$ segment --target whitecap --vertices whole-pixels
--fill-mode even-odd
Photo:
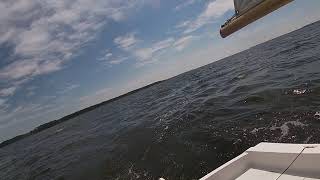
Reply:
[[[56,133],[58,133],[64,130],[63,129],[63,128],[56,130]]]
[[[273,131],[279,129],[281,130],[281,135],[280,140],[284,137],[288,135],[289,133],[289,131],[290,129],[288,125],[290,124],[297,127],[298,126],[303,127],[307,126],[306,125],[298,121],[287,121],[289,122],[285,122],[283,125],[279,126],[281,127],[273,126],[269,129]]]
[[[249,133],[254,134],[255,134],[259,131],[265,129],[263,128],[255,128]]]
[[[243,79],[247,76],[244,74],[242,74],[236,77],[239,79]]]
[[[297,95],[301,95],[306,93],[307,90],[305,89],[295,89],[294,91],[293,89],[293,94]]]
[[[309,143],[310,139],[314,136],[310,136],[303,142],[304,144]]]
[[[320,112],[316,112],[314,116],[318,119],[320,120]]]

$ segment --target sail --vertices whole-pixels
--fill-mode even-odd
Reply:
[[[249,9],[254,7],[261,3],[262,2],[266,0],[234,0],[234,4],[236,13],[238,15],[240,15],[244,13],[249,10]]]

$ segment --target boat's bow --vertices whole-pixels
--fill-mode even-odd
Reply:
[[[291,144],[262,143],[249,149],[245,152],[202,178],[199,180],[320,180],[320,145]]]

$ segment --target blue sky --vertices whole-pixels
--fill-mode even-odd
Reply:
[[[69,1],[65,0],[6,0],[0,2],[0,141],[7,139],[28,131],[39,125],[143,86],[158,80],[162,80],[215,61],[304,26],[320,19],[320,0],[298,0],[287,6],[238,32],[228,39],[219,38],[219,27],[229,17],[233,15],[233,0],[227,0],[80,0]]]

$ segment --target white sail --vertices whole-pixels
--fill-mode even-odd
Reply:
[[[234,0],[234,3],[236,14],[239,15],[244,13],[250,9],[256,6],[262,2],[266,0]]]

